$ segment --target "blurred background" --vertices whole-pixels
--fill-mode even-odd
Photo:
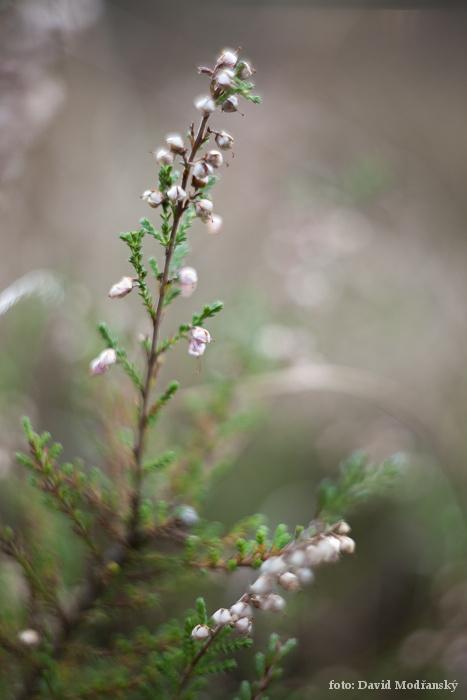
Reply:
[[[0,497],[0,517],[27,530],[33,520],[33,499],[12,456],[24,446],[18,420],[25,413],[64,444],[66,458],[79,456],[98,464],[102,457],[92,438],[97,412],[110,410],[114,380],[87,382],[88,364],[103,346],[94,329],[101,317],[130,344],[147,326],[136,296],[120,302],[107,299],[108,288],[128,272],[126,251],[117,234],[136,227],[141,216],[158,221],[138,195],[156,185],[156,164],[149,152],[162,145],[167,133],[184,132],[196,115],[192,100],[207,91],[207,79],[197,73],[196,66],[212,64],[221,47],[239,47],[257,70],[255,84],[263,105],[244,104],[245,116],[214,114],[214,125],[235,136],[235,153],[213,194],[215,209],[225,220],[222,234],[210,237],[197,221],[190,236],[191,258],[200,280],[194,297],[178,301],[167,330],[218,297],[227,309],[208,326],[217,342],[207,350],[199,378],[184,346],[176,348],[164,369],[164,380],[181,376],[185,390],[230,372],[260,418],[233,470],[200,505],[202,515],[229,524],[251,512],[266,512],[270,525],[307,523],[313,515],[316,485],[323,476],[337,474],[339,462],[358,447],[376,459],[401,451],[409,456],[406,472],[389,494],[351,516],[358,554],[319,574],[316,585],[291,601],[288,618],[264,622],[258,639],[272,628],[300,639],[283,686],[273,697],[334,698],[328,680],[457,680],[467,690],[466,430],[467,258],[466,220],[467,14],[460,10],[325,9],[291,2],[160,2],[148,0],[20,0],[0,3],[0,221]],[[205,584],[209,601],[227,603],[245,583],[240,574],[227,583],[219,577]],[[233,695],[247,663],[236,678],[225,680],[212,697]],[[14,589],[15,571],[0,560],[3,591]],[[412,691],[411,697],[445,697],[445,691]],[[181,398],[169,418],[174,421],[184,412]],[[184,592],[178,604],[191,605],[192,590]],[[371,697],[394,697],[390,691],[373,691]],[[366,690],[345,697],[370,697]]]

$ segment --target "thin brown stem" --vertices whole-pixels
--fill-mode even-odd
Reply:
[[[213,631],[211,635],[201,647],[186,668],[182,676],[177,698],[180,698],[182,692],[190,680],[193,671],[199,662],[204,656],[215,639],[216,639],[223,627],[222,625],[218,625]]]
[[[149,356],[145,382],[142,391],[142,400],[138,424],[138,430],[134,448],[134,488],[132,506],[132,515],[129,536],[129,543],[133,545],[137,544],[139,537],[139,511],[141,500],[142,472],[142,460],[144,451],[151,391],[159,357],[158,347],[161,327],[164,311],[164,304],[169,276],[170,266],[175,248],[176,237],[181,219],[187,207],[186,201],[181,201],[175,207],[169,245],[166,249],[165,262],[162,276],[156,313],[153,319],[153,330],[151,348]],[[204,141],[206,128],[209,117],[205,115],[201,121],[200,126],[189,156],[185,163],[181,186],[186,192],[193,160]]]

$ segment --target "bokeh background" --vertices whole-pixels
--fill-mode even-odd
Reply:
[[[195,67],[211,64],[222,46],[241,47],[257,69],[256,83],[263,105],[245,104],[245,115],[215,115],[215,124],[235,135],[235,155],[214,193],[215,210],[225,218],[223,234],[208,237],[199,222],[192,228],[190,261],[201,278],[194,298],[179,301],[170,326],[188,318],[204,303],[222,297],[227,310],[209,326],[217,345],[209,347],[199,378],[183,347],[177,348],[164,370],[165,377],[181,376],[185,388],[206,384],[213,375],[246,372],[237,384],[261,418],[243,447],[236,467],[203,503],[202,515],[229,523],[253,511],[265,512],[271,525],[307,523],[313,515],[317,482],[325,475],[336,475],[339,462],[358,447],[376,459],[398,452],[406,452],[408,466],[391,492],[351,516],[358,554],[319,574],[315,587],[292,600],[287,618],[260,623],[259,639],[273,628],[300,641],[277,697],[329,698],[329,680],[456,680],[467,691],[466,430],[467,262],[466,13],[461,10],[326,9],[290,2],[158,2],[147,0],[19,0],[0,4],[0,289],[9,291],[0,295],[0,516],[28,530],[34,505],[12,456],[23,444],[18,419],[25,412],[64,445],[67,458],[79,455],[98,464],[100,457],[92,438],[96,405],[109,408],[106,381],[87,382],[88,363],[102,347],[94,327],[102,317],[126,339],[146,330],[136,297],[118,303],[107,299],[108,288],[129,270],[118,232],[133,229],[149,211],[138,195],[155,184],[156,166],[149,152],[196,117],[192,100],[208,88]],[[241,574],[229,582],[218,578],[205,584],[212,601],[228,602],[244,584]],[[4,603],[16,572],[0,559]],[[248,663],[219,689],[215,697],[230,697]],[[445,691],[413,691],[411,697],[445,697]],[[181,398],[169,420],[184,420]],[[192,591],[183,591],[179,603],[191,605]],[[393,698],[393,691],[373,691],[371,697]],[[345,697],[370,697],[366,690]]]

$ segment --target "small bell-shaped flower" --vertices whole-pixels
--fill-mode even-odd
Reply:
[[[231,69],[235,67],[237,63],[237,55],[232,51],[228,49],[224,49],[219,57],[217,61],[217,67],[221,67]]]
[[[222,111],[228,113],[232,113],[238,111],[238,98],[234,95],[232,95],[226,99],[221,105]]]
[[[223,163],[223,156],[219,151],[215,150],[210,150],[205,156],[205,162],[212,167],[216,169],[220,167]]]
[[[157,190],[147,190],[139,197],[147,202],[152,208],[156,208],[158,206],[163,202],[165,198],[164,194]]]
[[[237,69],[236,73],[238,78],[243,81],[249,78],[255,71],[248,62],[243,61],[237,65]]]
[[[238,618],[253,617],[253,609],[249,604],[244,601],[240,601],[231,606],[230,611],[233,621],[240,619]]]
[[[291,572],[285,572],[278,577],[278,582],[285,590],[290,591],[298,590],[300,587],[300,582],[297,576]]]
[[[204,116],[208,116],[213,113],[216,109],[216,105],[213,99],[209,96],[205,96],[200,98],[195,101],[195,106],[198,111]]]
[[[204,354],[206,345],[204,342],[193,339],[189,340],[188,351],[189,354],[195,357],[200,357]]]
[[[134,285],[134,280],[130,277],[124,276],[120,281],[112,286],[109,292],[109,298],[122,298],[131,292]]]
[[[228,91],[234,84],[233,79],[235,75],[233,71],[228,69],[226,69],[221,71],[217,74],[212,82],[211,88],[215,94],[221,94]]]
[[[115,364],[117,360],[117,355],[115,350],[111,348],[108,348],[101,352],[99,356],[93,360],[90,364],[90,376],[100,375],[105,373],[111,365]]]
[[[216,625],[225,626],[232,622],[232,617],[229,609],[223,608],[219,608],[214,614],[213,612],[212,618]]]
[[[36,630],[32,629],[24,629],[19,632],[17,636],[19,642],[27,646],[37,646],[40,641],[40,635]]]
[[[224,131],[215,134],[215,140],[218,147],[222,150],[231,150],[233,147],[234,141],[233,137]]]
[[[242,635],[246,635],[251,636],[253,629],[253,625],[251,619],[247,617],[242,617],[234,622],[234,626],[238,633]]]
[[[167,192],[167,196],[170,201],[175,204],[181,202],[185,200],[187,196],[185,190],[181,189],[183,188],[174,184]]]
[[[174,154],[171,150],[161,149],[154,154],[156,161],[160,164],[166,165],[170,165],[174,163]]]
[[[196,214],[199,218],[204,219],[212,215],[213,208],[213,204],[211,200],[205,199],[200,199],[195,202],[195,210]]]
[[[182,296],[188,297],[192,295],[196,287],[198,280],[198,276],[196,270],[192,267],[187,266],[180,269],[178,273],[178,279],[180,284],[180,288]]]
[[[211,629],[206,625],[199,624],[192,630],[191,635],[196,641],[204,641],[210,637],[211,633]]]
[[[171,151],[176,154],[180,154],[182,155],[186,152],[186,148],[183,140],[179,134],[174,134],[169,136],[166,140],[170,150]]]
[[[213,214],[211,218],[207,219],[205,223],[208,233],[213,234],[217,234],[221,232],[222,228],[222,223],[223,221],[221,216]]]

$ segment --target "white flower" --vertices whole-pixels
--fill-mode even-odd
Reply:
[[[355,541],[351,538],[347,536],[341,536],[340,538],[339,536],[340,546],[340,551],[344,553],[349,554],[354,553],[355,549]]]
[[[20,631],[17,636],[19,641],[24,644],[28,646],[37,646],[40,641],[40,635],[36,630],[32,629],[26,629]]]
[[[171,152],[179,154],[184,154],[186,150],[183,140],[180,135],[174,134],[167,137],[167,143]]]
[[[281,612],[285,609],[286,605],[285,599],[281,596],[275,593],[271,593],[264,596],[258,596],[254,601],[255,606],[262,610],[266,611],[275,612]]]
[[[191,634],[196,641],[203,641],[210,637],[211,633],[211,629],[207,625],[203,625],[199,624],[192,630]]]
[[[242,617],[234,622],[234,627],[240,634],[245,635],[251,635],[253,629],[252,620],[247,617]]]
[[[217,234],[221,232],[222,228],[222,223],[223,221],[221,216],[213,214],[210,218],[205,221],[208,233],[213,234]]]
[[[257,579],[250,587],[249,591],[252,595],[256,595],[263,596],[271,592],[272,592],[274,585],[272,576],[268,574],[261,574]]]
[[[290,572],[285,572],[278,577],[278,582],[285,590],[289,591],[293,591],[299,589],[300,585],[298,577],[294,574]]]
[[[195,101],[195,106],[198,111],[204,116],[208,116],[216,110],[216,105],[213,99],[208,96],[203,97],[199,98]]]
[[[344,521],[340,521],[334,529],[334,533],[341,535],[348,535],[351,530],[351,529],[350,525],[346,522]]]
[[[170,165],[174,163],[174,152],[163,149],[160,149],[155,155],[156,160],[159,164]]]
[[[191,337],[198,342],[201,342],[205,344],[211,342],[211,337],[209,333],[205,328],[197,326],[193,326],[191,329]]]
[[[211,167],[215,168],[219,168],[223,163],[223,156],[219,151],[215,150],[210,150],[205,156],[205,160]]]
[[[226,99],[221,105],[222,111],[227,112],[225,113],[230,113],[238,111],[238,100],[236,96],[232,95]]]
[[[217,66],[220,67],[230,68],[234,68],[237,63],[237,57],[235,53],[228,49],[224,49],[219,57],[217,61]]]
[[[216,133],[215,140],[218,147],[223,150],[228,150],[232,149],[234,141],[233,137],[224,131],[220,131],[222,132]]]
[[[186,199],[186,192],[179,186],[173,185],[167,192],[167,197],[174,203],[181,202]]]
[[[178,518],[182,523],[188,527],[192,527],[198,523],[200,519],[198,514],[196,510],[191,506],[187,505],[182,505],[177,513]]]
[[[108,370],[110,366],[116,363],[117,359],[117,355],[115,350],[111,348],[107,348],[107,349],[100,353],[101,354],[90,363],[90,376],[99,375],[103,374]]]
[[[201,162],[196,163],[193,169],[193,173],[192,173],[195,178],[200,179],[208,177],[213,174],[213,170],[212,166],[207,163],[203,161],[199,161]]]
[[[124,276],[120,281],[112,286],[109,292],[109,298],[122,298],[131,292],[134,285],[134,280],[130,277]]]
[[[194,339],[189,340],[188,350],[189,354],[196,357],[200,357],[204,354],[206,345],[204,342],[195,340]]]
[[[306,555],[304,551],[300,549],[296,549],[286,556],[287,561],[290,567],[298,568],[304,566],[306,563]]]
[[[250,65],[246,62],[242,62],[242,64],[237,67],[237,76],[243,81],[247,79],[255,72]]]
[[[229,609],[223,608],[219,608],[212,616],[213,621],[218,625],[225,626],[231,623],[232,617]]]
[[[182,296],[188,297],[192,295],[197,285],[198,277],[196,270],[191,267],[187,266],[180,269],[178,273],[178,278],[180,285],[181,292]]]
[[[165,198],[164,194],[157,190],[146,190],[141,196],[140,198],[148,202],[151,207],[155,208],[163,202]]]
[[[194,202],[195,211],[197,216],[203,219],[210,216],[213,210],[213,204],[211,200],[205,199],[200,199]]]
[[[264,561],[260,568],[260,574],[267,573],[274,575],[278,575],[282,573],[287,570],[287,564],[283,556],[274,556]]]
[[[230,611],[233,621],[240,619],[238,618],[253,617],[253,610],[249,604],[243,601],[240,601],[231,606]]]
[[[299,568],[294,571],[296,575],[299,580],[300,584],[304,585],[308,585],[313,583],[315,577],[313,571],[309,568],[302,567],[304,568]]]
[[[226,92],[233,85],[234,71],[227,69],[222,71],[217,74],[214,80],[215,87],[219,88],[219,91]]]

